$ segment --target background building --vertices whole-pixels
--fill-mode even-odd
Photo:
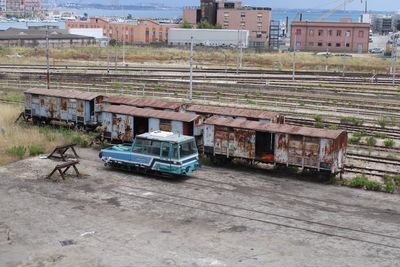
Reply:
[[[67,47],[81,47],[95,45],[97,44],[95,38],[87,36],[78,35],[70,34],[65,30],[61,30],[53,27],[47,30],[46,27],[38,26],[34,26],[27,29],[22,29],[10,28],[6,30],[0,32],[0,47],[11,47],[15,46],[28,47],[46,47],[46,36],[47,34],[49,41],[49,46],[54,48]]]
[[[212,25],[219,25],[224,29],[229,29],[238,30],[240,29],[249,31],[249,47],[268,47],[270,39],[270,30],[272,14],[271,8],[263,7],[254,7],[242,6],[241,1],[209,0],[201,0],[200,7],[197,8],[193,7],[186,7],[183,11],[183,20],[192,24],[196,24],[202,21],[206,21]]]
[[[242,30],[214,29],[170,29],[168,36],[168,45],[186,46],[191,44],[191,37],[193,36],[194,45],[206,46],[215,47],[238,47],[242,46],[244,48],[248,47],[249,32],[246,30]]]
[[[325,51],[334,52],[363,53],[367,53],[369,46],[369,36],[370,24],[366,23],[340,22],[323,22],[301,21],[297,21],[291,23],[291,35],[290,46],[292,49],[296,46],[296,50],[321,52]]]
[[[2,12],[6,11],[6,0],[0,0],[0,12]]]
[[[13,14],[21,16],[33,16],[39,14],[41,10],[41,0],[5,0],[6,4],[6,9],[7,13]]]
[[[394,15],[372,15],[371,21],[373,34],[374,33],[375,33],[383,35],[389,34],[391,32],[396,32],[400,31],[400,17],[399,13]]]
[[[153,43],[160,42],[167,42],[168,38],[168,30],[171,28],[176,28],[181,26],[177,24],[164,24],[148,19],[142,19],[128,23],[129,22],[114,22],[105,18],[91,17],[85,21],[76,20],[78,21],[69,21],[65,24],[67,29],[75,28],[76,29],[82,28],[89,29],[94,29],[99,28],[103,29],[103,35],[109,38],[128,43],[135,44]]]

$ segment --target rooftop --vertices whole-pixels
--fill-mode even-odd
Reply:
[[[111,106],[103,111],[105,112],[129,115],[148,118],[155,118],[169,120],[188,122],[191,122],[196,120],[200,117],[197,115],[186,113],[170,111],[159,110],[147,109],[121,105],[122,106]]]
[[[279,114],[272,112],[268,112],[260,110],[255,110],[239,108],[225,107],[216,106],[202,105],[193,105],[188,108],[187,107],[187,111],[199,113],[212,114],[225,115],[223,116],[241,117],[261,119],[272,119],[276,118]]]
[[[135,98],[115,96],[109,96],[103,101],[105,102],[113,104],[121,104],[129,106],[144,107],[149,107],[161,109],[165,109],[178,110],[182,105],[181,103],[177,102],[162,101],[156,100],[152,100],[140,98]]]
[[[253,130],[264,132],[285,133],[295,135],[299,135],[311,137],[323,138],[332,139],[336,139],[346,131],[336,130],[320,129],[314,128],[297,126],[282,124],[268,123],[256,121],[247,121],[216,116],[213,116],[205,121],[205,124],[220,126]]]
[[[181,143],[186,141],[193,140],[193,137],[170,132],[160,131],[153,131],[155,132],[146,133],[136,136],[136,138],[140,138],[154,140],[171,142],[176,143]]]
[[[10,28],[0,32],[0,40],[46,40],[46,29],[24,29]],[[48,29],[48,37],[50,40],[57,39],[94,39],[93,37],[73,34],[69,34],[66,30],[52,29]]]
[[[31,94],[49,96],[67,98],[77,99],[90,101],[102,95],[98,93],[95,93],[85,92],[74,90],[66,90],[48,89],[44,89],[34,88],[36,89],[32,89],[25,91],[25,94]]]

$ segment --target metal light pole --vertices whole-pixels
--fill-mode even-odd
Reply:
[[[49,39],[48,30],[48,26],[46,26],[46,56],[47,72],[47,89],[50,89],[50,76],[49,59]]]
[[[193,36],[191,36],[190,53],[190,77],[189,94],[189,100],[192,101],[193,85],[193,51],[194,41]]]
[[[392,52],[392,75],[393,73],[392,81],[392,85],[395,86],[396,82],[396,75],[397,67],[396,69],[397,61],[397,43],[398,39],[396,38],[395,37],[393,41]]]
[[[292,75],[292,81],[295,81],[295,77],[296,61],[296,52],[297,40],[297,36],[296,32],[294,32],[294,36],[293,51],[293,58]]]
[[[239,63],[239,67],[241,70],[243,63],[243,45],[242,32],[242,28],[239,33],[240,33],[240,52]]]
[[[343,58],[343,62],[342,73],[342,77],[345,77],[346,66],[345,62],[346,64],[346,55],[344,55]],[[346,33],[351,33],[346,31],[345,36],[345,50],[347,47],[347,37],[351,37]]]
[[[126,32],[125,23],[124,21],[123,30],[123,63],[124,67],[126,63],[125,60],[125,42]]]

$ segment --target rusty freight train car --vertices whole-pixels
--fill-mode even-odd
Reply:
[[[120,105],[131,106],[141,108],[146,108],[158,110],[173,111],[182,111],[185,105],[183,103],[170,101],[139,98],[119,96],[109,96],[104,99],[104,107],[107,108],[114,105]]]
[[[304,169],[313,169],[319,171],[324,171],[336,174],[343,171],[347,145],[347,135],[346,131],[320,129],[312,128],[244,120],[214,116],[204,121],[204,153],[209,156],[225,159],[230,159],[239,158],[253,161],[294,166]]]
[[[199,116],[198,115],[178,112],[159,110],[146,109],[129,106],[111,106],[102,111],[102,126],[105,133],[105,137],[114,141],[127,142],[131,142],[133,137],[139,134],[161,130],[162,131],[172,132],[184,135],[194,136],[198,135],[196,124],[198,122]]]
[[[97,93],[84,92],[73,90],[66,90],[32,89],[25,92],[25,107],[24,114],[26,118],[31,118],[34,123],[50,123],[50,121],[61,121],[79,126],[82,126],[86,128],[94,128],[98,123],[98,114],[102,107],[103,96]]]

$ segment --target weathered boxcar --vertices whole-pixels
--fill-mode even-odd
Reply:
[[[343,169],[347,146],[347,135],[346,131],[320,129],[244,120],[213,116],[205,121],[204,133],[203,137],[204,145],[204,153],[211,156],[217,156],[227,158],[240,158],[255,161],[286,165],[287,166],[297,166],[304,169],[314,169],[320,171],[328,171],[332,173],[340,173]]]
[[[241,119],[245,119],[255,121],[269,122],[278,123],[284,123],[284,117],[279,115],[278,113],[273,112],[269,112],[261,110],[247,109],[222,106],[202,105],[192,105],[186,108],[186,112],[192,112],[202,116],[205,119],[215,115],[219,115],[221,116]]]
[[[104,107],[107,108],[112,105],[119,105],[132,106],[140,108],[147,108],[159,110],[174,111],[180,111],[183,109],[184,105],[183,103],[161,100],[146,99],[142,98],[137,98],[117,96],[108,96],[108,97],[104,99]]]
[[[148,109],[139,108],[128,106],[111,106],[102,111],[102,123],[106,138],[117,141],[126,142],[131,142],[133,137],[139,134],[161,130],[162,131],[172,132],[185,135],[192,136],[196,136],[196,130],[195,125],[199,119],[198,115],[179,112],[168,111]]]
[[[24,113],[26,118],[32,118],[34,123],[41,122],[49,123],[51,121],[56,120],[83,126],[88,127],[97,125],[98,121],[97,115],[95,114],[101,110],[103,97],[97,93],[84,92],[73,90],[38,89],[31,89],[25,92],[25,109]]]

